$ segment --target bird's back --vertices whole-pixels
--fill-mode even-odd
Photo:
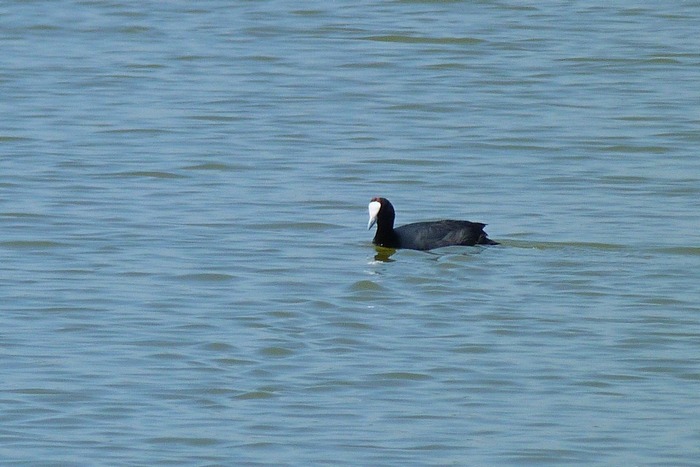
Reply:
[[[453,245],[497,244],[489,239],[483,230],[485,224],[475,222],[454,220],[440,220],[442,221],[412,223],[394,229],[400,240],[401,248],[406,248],[420,250],[426,250]]]

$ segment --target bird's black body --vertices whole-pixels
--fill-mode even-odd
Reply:
[[[456,220],[446,220],[412,223],[397,228],[393,227],[395,216],[393,205],[385,198],[375,198],[371,200],[380,204],[376,217],[377,231],[372,243],[380,246],[390,248],[402,248],[418,250],[427,250],[454,245],[497,245],[498,243],[490,239],[484,231],[485,224],[475,222]],[[370,228],[374,220],[370,219]]]

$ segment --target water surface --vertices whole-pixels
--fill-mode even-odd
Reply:
[[[232,2],[6,2],[0,9],[0,288],[0,459],[10,465],[451,465],[650,465],[695,465],[700,454],[700,310],[699,163],[700,123],[700,5],[692,2],[664,5],[557,3],[535,6],[506,2]],[[375,250],[366,228],[368,199],[379,194],[393,200],[400,223],[447,217],[485,222],[498,247],[450,248],[429,252]]]

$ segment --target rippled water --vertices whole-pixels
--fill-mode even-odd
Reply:
[[[0,8],[0,315],[0,458],[4,464],[46,465],[310,465],[696,464],[700,454],[700,214],[700,87],[700,4],[691,1],[656,5],[553,2],[531,7],[518,2],[211,2],[5,2]],[[368,200],[380,194],[395,204],[399,223],[446,217],[488,222],[487,232],[501,247],[448,248],[430,252],[376,250],[366,229]]]

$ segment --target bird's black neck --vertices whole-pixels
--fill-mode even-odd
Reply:
[[[382,225],[378,224],[376,233],[373,242],[376,245],[389,248],[397,248],[400,242],[397,235],[394,231],[392,225]]]

